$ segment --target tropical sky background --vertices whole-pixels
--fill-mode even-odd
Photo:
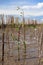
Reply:
[[[43,0],[0,0],[0,14],[9,15],[16,15],[20,14],[21,9],[19,12],[15,9],[19,6],[22,10],[23,8],[24,14],[24,16],[27,18],[39,20],[43,21]]]

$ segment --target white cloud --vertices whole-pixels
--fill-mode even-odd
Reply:
[[[42,3],[37,3],[36,5],[30,6],[31,5],[26,6],[26,5],[21,7],[24,11],[24,15],[27,16],[43,16],[43,7],[42,9],[43,5],[43,1]],[[2,6],[2,10],[0,7],[0,14],[9,15],[11,14],[12,15],[16,14],[14,15],[20,15],[20,11],[18,12],[17,13],[16,6],[12,5],[11,6],[3,8]],[[31,9],[30,10],[30,8],[31,8]]]
[[[24,12],[25,16],[43,16],[43,11],[34,12],[36,11],[32,12],[25,12],[27,11]]]
[[[35,5],[30,6],[32,5],[29,6],[29,5],[22,6],[23,9],[28,9],[33,8],[31,9],[38,8],[42,8],[43,6],[43,1],[42,3],[38,3]]]
[[[15,15],[13,14],[18,15],[21,13],[16,11],[18,10],[7,9],[3,10],[4,9],[0,10],[0,14],[9,15]]]

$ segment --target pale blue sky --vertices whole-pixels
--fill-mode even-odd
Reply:
[[[7,5],[11,3],[12,5],[12,2],[17,5],[18,5],[21,4],[18,2],[26,2],[22,5],[27,4],[35,4],[41,2],[43,2],[43,0],[0,0],[0,5]],[[19,4],[18,4],[18,3],[19,3]]]
[[[0,14],[6,14],[4,15],[8,14],[6,15],[10,14],[13,15],[17,15],[17,13],[15,9],[17,6],[21,7],[24,11],[24,13],[25,17],[29,17],[30,19],[34,19],[43,20],[43,0],[0,0]]]

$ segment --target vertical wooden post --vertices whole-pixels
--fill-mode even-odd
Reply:
[[[19,25],[18,37],[18,61],[20,61],[20,54],[19,50],[20,50],[19,46],[20,42],[20,33],[21,25],[19,23],[20,27]]]
[[[24,47],[25,51],[24,51],[26,54],[26,48],[25,37],[25,20],[23,16],[23,20],[24,30],[23,28],[24,32],[24,40],[23,44],[24,42]]]
[[[20,35],[20,28],[19,26],[18,37],[18,61],[20,61],[20,58],[19,47]]]
[[[2,65],[4,65],[4,32],[2,35]]]
[[[39,57],[39,64],[37,65],[41,65],[40,62],[41,64],[41,60],[42,50],[43,38],[43,33],[41,33],[41,42],[40,46]]]
[[[23,31],[24,37],[24,42],[23,40],[24,48],[24,56],[23,54],[24,60],[23,65],[25,65],[26,55],[26,48],[25,37],[25,20],[23,16],[23,29],[24,33]]]
[[[4,65],[4,14],[2,17],[2,65]]]

